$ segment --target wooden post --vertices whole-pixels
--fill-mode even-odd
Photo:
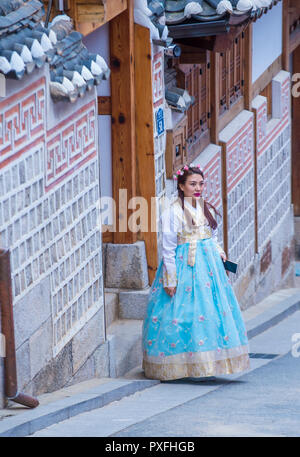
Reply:
[[[292,97],[292,200],[294,207],[294,216],[300,216],[300,152],[300,131],[299,127],[300,123],[300,97]],[[300,74],[300,46],[298,46],[293,54],[293,74]]]
[[[283,0],[282,11],[282,48],[283,52],[282,53],[282,69],[286,71],[289,71],[289,42],[290,38],[289,21],[289,0]]]
[[[221,188],[222,196],[223,218],[223,245],[225,253],[228,255],[228,218],[227,195],[227,171],[226,148],[226,144],[220,141],[221,151]]]
[[[152,81],[152,66],[151,53],[150,30],[135,23],[135,82],[136,104],[136,143],[138,187],[141,196],[146,199],[148,207],[148,218],[147,231],[141,232],[141,237],[145,242],[146,253],[148,266],[149,282],[152,283],[158,266],[157,239],[157,232],[151,232],[151,219],[156,222],[156,209],[155,205],[151,205],[151,198],[156,196],[155,181],[155,166],[154,143],[153,108]]]
[[[258,149],[257,144],[258,146],[257,129],[257,109],[253,110],[254,114],[254,119],[253,117],[254,123],[254,218],[255,244],[255,253],[258,253],[258,195],[257,174]]]
[[[245,33],[245,61],[244,66],[245,64],[244,87],[244,97],[245,109],[251,111],[252,103],[252,48],[253,26],[251,22],[246,29],[244,33]]]
[[[136,164],[135,125],[135,98],[134,75],[134,31],[133,8],[133,0],[129,0],[127,10],[113,19],[110,23],[111,81],[112,138],[112,164],[113,186],[113,197],[116,203],[117,212],[116,231],[113,235],[114,243],[124,244],[133,243],[137,240],[137,234],[128,230],[128,220],[130,213],[128,209],[128,204],[131,198],[136,196]],[[120,200],[119,195],[119,189],[124,189],[123,194],[127,191],[127,197],[125,194]]]
[[[211,52],[211,60],[210,58],[211,66],[211,142],[218,145],[219,139],[219,117],[220,95],[220,57],[219,53]]]

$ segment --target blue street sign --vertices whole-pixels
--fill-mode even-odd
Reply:
[[[164,112],[162,108],[159,108],[156,113],[156,128],[158,136],[162,134],[164,131]]]

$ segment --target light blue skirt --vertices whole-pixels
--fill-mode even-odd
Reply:
[[[151,288],[148,303],[146,316],[143,323],[142,345],[143,349],[143,367],[146,377],[153,379],[168,380],[189,377],[203,377],[234,373],[249,369],[249,350],[246,330],[238,302],[223,265],[222,259],[212,238],[197,240],[195,266],[191,266],[187,264],[188,258],[189,243],[177,245],[176,254],[177,288],[174,296],[170,297],[163,288],[163,265],[162,260]]]

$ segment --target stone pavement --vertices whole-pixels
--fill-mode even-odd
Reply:
[[[173,381],[164,381],[153,387],[138,392],[98,409],[81,414],[48,427],[35,433],[30,437],[137,437],[212,436],[294,436],[299,435],[300,404],[299,393],[300,361],[299,345],[293,345],[293,335],[299,332],[300,310],[299,310],[250,340],[250,369],[243,372],[227,375],[217,376],[212,379],[202,378],[186,378]]]
[[[8,408],[0,411],[0,436],[26,436],[51,425],[82,413],[96,409],[140,391],[161,383],[159,381],[146,379],[139,366],[137,370],[133,370],[122,378],[96,378],[50,393],[39,396],[40,406],[33,411],[11,402]],[[249,338],[250,339],[264,332],[279,322],[300,309],[300,288],[291,288],[289,289],[282,289],[272,294],[261,302],[243,312]]]

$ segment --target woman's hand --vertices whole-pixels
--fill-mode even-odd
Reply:
[[[220,255],[224,262],[225,262],[227,258],[225,253],[221,253]]]
[[[176,287],[165,287],[164,289],[167,294],[172,297],[173,296],[175,295],[176,291]]]

